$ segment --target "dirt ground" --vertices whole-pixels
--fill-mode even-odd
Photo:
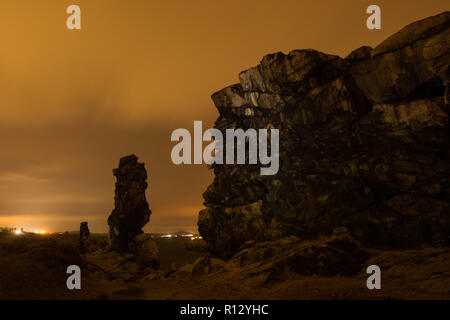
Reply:
[[[450,248],[423,248],[414,250],[373,252],[372,257],[365,263],[379,265],[382,271],[381,290],[368,290],[366,286],[367,275],[364,271],[352,277],[325,277],[292,275],[290,278],[273,281],[260,281],[258,275],[247,279],[238,278],[237,273],[225,272],[194,275],[183,277],[171,275],[167,272],[175,262],[178,267],[187,263],[191,263],[206,253],[201,245],[192,246],[188,241],[158,240],[161,257],[161,272],[162,276],[153,280],[149,278],[127,281],[119,279],[111,280],[98,277],[85,270],[83,259],[78,254],[76,244],[77,236],[30,236],[22,237],[0,234],[0,299],[203,299],[371,299],[450,299]],[[66,286],[66,267],[71,264],[79,264],[82,268],[82,290],[68,290]]]

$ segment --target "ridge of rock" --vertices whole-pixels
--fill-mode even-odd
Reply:
[[[266,55],[259,65],[239,73],[240,82],[214,93],[212,99],[220,114],[214,127],[224,132],[228,128],[276,128],[280,130],[280,170],[275,176],[261,176],[257,165],[211,165],[216,178],[204,193],[205,209],[200,212],[198,220],[199,231],[213,254],[223,257],[231,257],[244,242],[274,240],[293,235],[303,239],[310,239],[322,234],[331,234],[335,228],[345,227],[353,238],[365,245],[377,247],[408,248],[428,243],[450,243],[450,231],[449,130],[448,126],[450,13],[444,13],[410,24],[375,48],[361,47],[350,54],[346,59],[309,49]]]

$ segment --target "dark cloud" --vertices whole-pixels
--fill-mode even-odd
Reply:
[[[210,99],[211,93],[237,81],[238,72],[257,64],[264,54],[300,48],[314,48],[343,56],[363,44],[374,45],[407,23],[448,9],[448,1],[378,1],[382,9],[382,30],[373,32],[365,29],[365,2],[345,1],[304,1],[290,0],[209,1],[77,0],[82,10],[82,31],[68,31],[65,27],[65,8],[74,1],[47,0],[37,1],[14,0],[0,2],[0,34],[2,41],[0,54],[0,225],[20,225],[57,230],[76,229],[80,220],[89,220],[95,231],[106,231],[106,218],[113,206],[114,179],[111,172],[121,156],[134,153],[145,163],[149,172],[149,186],[148,197],[153,214],[148,230],[171,231],[178,229],[195,229],[196,216],[202,205],[202,194],[212,179],[212,173],[203,166],[174,166],[170,159],[172,130],[182,127],[192,130],[193,120],[203,120],[205,129],[212,125],[217,113]]]

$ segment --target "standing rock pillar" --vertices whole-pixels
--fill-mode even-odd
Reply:
[[[113,174],[116,178],[115,191],[115,206],[111,214],[108,219],[110,243],[111,249],[120,252],[130,252],[130,247],[135,237],[143,233],[142,228],[150,220],[151,211],[147,202],[145,194],[147,187],[147,172],[143,163],[138,162],[138,157],[133,154],[120,158],[119,167],[113,170]]]
[[[87,246],[88,240],[90,233],[88,226],[88,222],[81,222],[80,227],[80,239],[79,244],[80,252],[81,254],[85,254],[87,250]]]

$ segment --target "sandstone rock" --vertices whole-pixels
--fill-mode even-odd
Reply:
[[[321,275],[325,276],[346,275],[356,274],[362,271],[364,266],[364,262],[369,258],[369,253],[350,237],[341,235],[332,237],[325,240],[321,240],[310,243],[300,244],[296,246],[288,252],[284,264],[291,271],[303,275]]]
[[[186,264],[177,269],[174,273],[170,273],[172,274],[176,277],[182,278],[186,278],[190,277],[192,273],[192,269],[193,265],[191,264]]]
[[[160,260],[159,251],[157,244],[152,240],[150,235],[146,234],[140,234],[134,238],[130,245],[130,251],[134,253],[136,257],[136,262],[142,266],[154,269],[159,269]]]
[[[246,105],[246,101],[244,96],[244,92],[240,84],[237,84],[226,88],[212,95],[212,98],[217,108],[225,108],[229,106],[237,106],[241,107]]]
[[[143,280],[150,281],[155,281],[160,280],[162,279],[162,275],[159,273],[151,273],[149,274],[143,278]]]
[[[372,55],[378,55],[393,51],[412,44],[415,42],[442,32],[450,26],[450,13],[449,11],[409,24],[401,30],[388,38],[375,48]]]
[[[107,280],[111,280],[119,278],[129,280],[137,276],[141,268],[137,263],[133,262],[133,255],[124,255],[114,251],[103,252],[101,251],[98,251],[87,254],[84,258],[89,262],[91,266],[101,271]]]
[[[261,233],[264,229],[264,223],[262,217],[261,206],[261,202],[241,206],[230,208],[208,208],[200,212],[199,227],[199,231],[207,236],[206,242],[211,250],[227,252],[249,239],[264,239]],[[220,229],[214,231],[214,235],[211,234],[209,229],[211,226],[210,221],[218,222],[219,220],[223,221]],[[217,238],[222,241],[216,242]]]
[[[134,155],[130,155],[120,159],[119,167],[112,171],[117,180],[115,187],[115,207],[108,219],[108,224],[110,228],[109,235],[112,249],[121,252],[125,252],[129,251],[129,244],[135,237],[143,232],[142,227],[149,221],[151,213],[149,206],[146,200],[145,191],[147,188],[147,173],[143,163],[137,162],[138,158]]]
[[[242,267],[264,261],[268,259],[273,256],[273,248],[269,247],[255,249],[254,247],[250,247],[239,251],[236,255],[233,256],[233,259],[239,267]]]
[[[284,238],[273,241],[255,242],[246,242],[228,261],[207,256],[198,258],[194,263],[182,266],[174,272],[169,275],[178,278],[191,278],[230,279],[234,281],[241,282],[246,286],[263,286],[289,279],[308,275],[329,276],[344,275],[348,276],[360,273],[364,268],[364,263],[370,256],[367,250],[357,241],[352,238],[347,229],[342,227],[340,231],[333,234],[306,241],[302,241],[294,236]]]
[[[175,270],[169,272],[169,276],[174,275],[175,277],[184,278],[200,277],[225,271],[227,263],[223,260],[206,256],[197,259],[191,264],[187,264],[182,266]]]
[[[371,54],[373,49],[369,46],[363,46],[351,52],[346,58],[348,60],[363,60],[371,57]]]
[[[447,64],[450,59],[449,41],[450,35],[450,13],[446,12],[409,25],[386,40],[372,51],[372,57],[361,61],[356,61],[352,64],[351,73],[357,85],[372,103],[382,103],[398,99],[413,98],[417,96],[424,97],[443,94],[445,82],[441,69]]]
[[[288,239],[273,241],[261,242],[253,246],[239,250],[231,259],[228,263],[236,265],[236,273],[240,273],[242,277],[255,277],[256,285],[267,284],[275,280],[279,281],[287,278],[291,278],[292,274],[301,276],[308,275],[329,276],[357,274],[363,270],[364,263],[370,256],[368,252],[359,242],[354,240],[348,233],[341,233],[320,237],[316,239],[308,241],[292,241]]]
[[[203,274],[207,274],[209,271],[211,266],[211,262],[209,258],[207,257],[203,257],[199,258],[193,263],[191,271],[191,275],[194,276],[202,275]]]
[[[420,130],[429,127],[435,126],[444,127],[448,121],[448,113],[443,110],[443,102],[441,97],[437,99],[431,99],[423,100],[423,99],[411,101],[401,102],[394,105],[392,104],[385,104],[375,105],[373,111],[375,113],[379,112],[380,120],[393,130],[402,126],[410,128],[412,130]]]
[[[206,208],[200,212],[198,221],[199,231],[212,254],[229,259],[248,241],[266,241],[279,239],[294,235],[303,240],[308,240],[341,228],[366,245],[384,247],[411,247],[429,243],[449,243],[450,216],[448,99],[450,73],[449,60],[449,12],[410,25],[375,48],[363,47],[352,52],[346,59],[312,50],[295,50],[287,55],[280,53],[265,56],[259,65],[239,73],[239,83],[213,94],[213,100],[220,114],[215,124],[216,128],[223,131],[229,128],[276,128],[280,130],[280,171],[274,176],[261,176],[257,165],[211,165],[216,178],[203,194]],[[239,265],[251,264],[267,254],[263,251],[252,252],[249,246],[248,253],[239,258]],[[317,257],[299,249],[299,265],[317,267]],[[320,246],[317,250],[329,262],[345,260],[326,246]]]
[[[85,255],[85,258],[89,263],[91,267],[94,271],[98,271],[106,280],[122,279],[127,281],[140,279],[140,280],[144,279],[148,280],[160,278],[162,276],[160,272],[153,267],[146,264],[140,263],[140,259],[133,254],[124,254],[114,251],[106,251],[96,250],[98,251],[91,252]],[[158,264],[159,266],[159,259]]]

